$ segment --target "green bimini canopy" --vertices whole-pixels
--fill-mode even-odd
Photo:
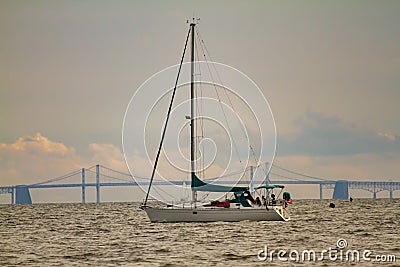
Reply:
[[[254,188],[257,189],[267,189],[282,188],[283,190],[284,186],[282,185],[264,185]]]
[[[192,178],[191,187],[193,191],[199,191],[218,192],[242,192],[248,190],[248,188],[246,187],[235,187],[227,186],[215,185],[206,183],[201,180],[195,175],[193,175]]]

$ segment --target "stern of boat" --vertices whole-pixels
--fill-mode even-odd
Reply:
[[[288,210],[284,207],[286,206],[275,206],[271,207],[276,211],[276,213],[283,219],[281,220],[288,221],[290,220],[290,216]]]

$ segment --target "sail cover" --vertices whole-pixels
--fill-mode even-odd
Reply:
[[[248,190],[248,188],[246,187],[237,187],[225,186],[217,185],[206,183],[199,179],[196,175],[192,175],[192,181],[191,186],[193,191],[199,191],[218,192],[242,192]]]

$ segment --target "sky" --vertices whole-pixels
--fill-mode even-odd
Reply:
[[[28,184],[38,182],[98,163],[122,171],[127,170],[122,154],[121,135],[123,117],[130,98],[141,84],[153,74],[179,62],[187,30],[186,19],[193,17],[200,17],[199,29],[213,60],[235,67],[250,77],[260,88],[271,106],[277,127],[277,148],[275,162],[285,168],[309,175],[333,179],[388,181],[400,181],[400,125],[399,121],[400,81],[400,2],[396,1],[123,1],[0,1],[0,8],[0,179],[0,185]],[[318,197],[317,188],[299,190],[291,188],[300,199]],[[33,192],[34,201],[53,201],[43,192]]]

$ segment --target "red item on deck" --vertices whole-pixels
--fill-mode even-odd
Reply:
[[[223,201],[225,202],[220,202],[216,203],[216,205],[214,206],[228,208],[230,207],[230,202],[228,201]]]

